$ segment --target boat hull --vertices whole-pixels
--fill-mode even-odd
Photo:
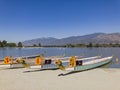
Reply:
[[[92,69],[98,67],[99,67],[111,62],[112,60],[112,58],[99,62],[92,64],[85,65],[81,66],[76,66],[74,69],[74,71],[80,71]]]
[[[42,65],[34,66],[30,66],[30,69],[57,69],[58,68],[57,65],[53,64],[48,65],[50,64],[46,65],[40,66]]]
[[[5,64],[7,65],[0,65],[0,68],[23,68],[23,65],[21,64],[11,64],[13,65],[9,64]]]

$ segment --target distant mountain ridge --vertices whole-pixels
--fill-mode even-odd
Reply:
[[[109,43],[120,43],[120,33],[112,33],[108,34],[104,33],[92,33],[94,34],[90,34],[81,36],[73,36],[65,38],[60,39],[49,37],[45,38],[41,38],[29,40],[28,40],[21,43],[25,46],[33,46],[33,44],[39,45],[38,44],[40,43],[42,45],[47,45],[45,46],[50,45],[59,45],[74,44],[83,44],[81,43],[87,44],[91,42],[92,43],[106,44]]]

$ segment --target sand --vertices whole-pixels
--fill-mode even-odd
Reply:
[[[59,76],[57,75],[61,73],[64,71],[56,70],[47,70],[41,71],[35,70],[31,70],[31,72],[24,72],[29,70],[28,69],[22,68],[20,69],[0,69],[0,90],[120,90],[120,69],[107,69],[99,68],[86,71],[76,73],[67,75],[65,76]]]

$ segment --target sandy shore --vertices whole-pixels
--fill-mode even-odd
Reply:
[[[120,90],[120,69],[107,69],[99,68],[87,71],[85,71],[68,75],[64,76],[56,76],[61,73],[63,72],[59,70],[51,70],[39,71],[31,70],[34,72],[25,72],[23,71],[28,71],[28,69],[22,68],[20,69],[0,69],[0,90]]]

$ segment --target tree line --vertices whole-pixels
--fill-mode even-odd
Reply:
[[[1,41],[0,42],[0,47],[23,47],[22,43],[20,42],[16,43],[18,44],[12,42],[10,43],[9,43],[5,40]]]
[[[97,44],[93,43],[89,42],[91,43],[85,44],[67,44],[66,47],[120,47],[120,44],[118,43],[113,43],[105,44],[101,44],[95,43]]]
[[[59,45],[44,45],[44,46],[39,43],[37,46],[37,44],[33,44],[32,48],[33,47],[89,47],[87,48],[92,47],[120,47],[120,44],[116,43],[102,44],[95,43],[97,44],[93,43],[89,42],[91,43],[85,44],[73,44]]]
[[[120,44],[118,43],[113,43],[105,44],[101,44],[95,43],[97,44],[93,43],[89,42],[91,43],[85,44],[73,44],[59,45],[45,45],[47,46],[43,45],[45,46],[41,45],[41,44],[40,42],[37,46],[37,44],[33,44],[32,46],[25,46],[28,47],[120,47]],[[15,43],[11,42],[13,43],[9,43],[5,40],[1,41],[0,42],[0,47],[23,47],[22,42]]]

